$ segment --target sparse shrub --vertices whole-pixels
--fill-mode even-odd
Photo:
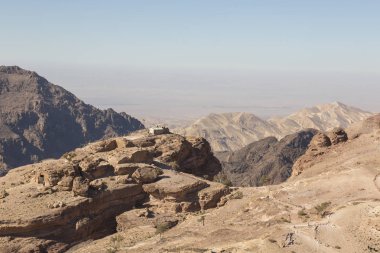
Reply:
[[[305,209],[301,209],[303,210],[299,210],[297,214],[299,215],[297,216],[304,217],[308,215],[305,211]]]
[[[277,240],[273,239],[269,239],[268,238],[269,242],[273,243],[277,243]]]
[[[204,227],[205,223],[205,217],[203,214],[202,217],[201,215],[199,219],[198,217],[198,222],[201,222]]]
[[[121,246],[121,244],[124,239],[121,235],[115,235],[117,236],[112,236],[110,239],[109,244],[106,251],[108,252],[106,253],[115,253],[119,251]]]
[[[76,155],[76,153],[72,151],[68,152],[67,152],[63,154],[61,158],[64,158],[68,160],[69,161],[71,161]]]
[[[317,212],[319,216],[320,215],[322,217],[326,216],[327,213],[326,210],[331,204],[331,202],[324,202],[320,204],[314,207],[314,208]]]
[[[335,245],[335,249],[341,249],[341,247],[337,245],[336,247]]]
[[[223,173],[220,173],[214,177],[214,181],[225,185],[229,187],[233,186],[232,185],[231,179],[230,181],[227,176],[227,175]]]
[[[243,197],[243,193],[241,191],[237,191],[235,192],[230,195],[230,199],[242,199]]]
[[[262,186],[267,185],[270,183],[271,180],[267,175],[263,175],[259,178],[258,182],[258,186]]]
[[[165,222],[161,222],[157,224],[156,225],[156,234],[159,234],[161,238],[162,233],[163,233],[168,230],[172,227],[170,223],[171,222],[167,222],[163,221]]]
[[[281,221],[287,223],[291,223],[290,220],[287,219],[283,217],[281,217]]]

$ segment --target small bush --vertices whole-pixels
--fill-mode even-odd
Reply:
[[[161,234],[168,230],[172,227],[170,223],[168,222],[160,222],[162,223],[158,223],[156,226],[156,234],[160,234],[161,237]]]
[[[322,215],[322,217],[326,215],[326,210],[331,204],[331,202],[324,202],[320,204],[314,207],[314,208],[321,217]]]
[[[264,186],[270,184],[271,180],[271,177],[270,179],[267,175],[263,175],[259,178],[258,182],[258,186]]]
[[[121,244],[124,239],[122,236],[118,235],[114,236],[113,235],[110,239],[109,244],[106,251],[108,252],[106,253],[115,253],[119,251],[121,246]]]
[[[283,217],[281,217],[281,221],[287,223],[291,223],[290,220],[287,219]]]
[[[225,185],[229,187],[231,187],[233,185],[231,180],[229,180],[226,174],[220,173],[218,175],[214,177],[214,181]]]
[[[305,209],[301,209],[303,210],[299,210],[297,214],[299,215],[297,216],[303,217],[308,215],[305,211]]]
[[[71,161],[76,155],[76,153],[72,151],[68,152],[67,152],[60,157],[63,158],[64,158],[68,160],[69,161]]]
[[[244,195],[243,194],[241,191],[237,191],[235,192],[230,195],[230,199],[242,199]]]
[[[203,225],[204,227],[205,223],[205,216],[203,215],[199,217],[201,218],[198,219],[198,222],[201,222]]]

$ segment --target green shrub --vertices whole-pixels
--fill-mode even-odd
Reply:
[[[314,208],[320,216],[324,217],[327,213],[326,210],[331,204],[331,202],[324,202],[320,204],[314,207]]]
[[[115,253],[119,251],[121,246],[121,244],[124,239],[121,235],[115,235],[110,238],[109,244],[106,251],[108,253]]]
[[[225,185],[229,187],[233,186],[232,185],[232,181],[228,179],[227,175],[223,173],[219,173],[218,175],[214,177],[214,181]]]
[[[308,215],[305,211],[305,209],[301,209],[303,210],[299,210],[297,214],[299,215],[297,216],[307,216]]]

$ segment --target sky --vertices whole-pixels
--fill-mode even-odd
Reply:
[[[191,0],[185,1],[175,0],[102,0],[24,0],[6,1],[0,0],[0,65],[17,65],[23,68],[35,71],[50,81],[67,89],[85,101],[101,108],[111,107],[139,117],[181,118],[185,119],[194,118],[214,112],[246,111],[265,117],[286,114],[306,106],[337,101],[372,111],[380,111],[380,22],[380,0]]]

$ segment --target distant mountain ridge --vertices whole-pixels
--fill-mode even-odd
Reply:
[[[310,108],[306,108],[302,110],[285,117],[274,117],[267,120],[264,120],[250,113],[239,112],[233,113],[211,114],[197,120],[191,124],[185,127],[173,130],[181,135],[190,136],[198,136],[206,138],[210,143],[214,152],[237,150],[255,141],[257,141],[266,137],[273,136],[280,139],[287,135],[309,128],[316,129],[322,131],[328,131],[335,127],[341,127],[345,128],[353,123],[361,121],[374,114],[338,102],[328,104],[320,105]]]
[[[59,157],[64,153],[86,143],[100,139],[127,134],[127,133],[144,128],[143,124],[138,120],[124,113],[118,113],[111,109],[103,110],[98,109],[79,100],[76,96],[59,86],[52,84],[36,73],[16,66],[0,66],[0,171],[6,169],[28,164],[42,159]]]

